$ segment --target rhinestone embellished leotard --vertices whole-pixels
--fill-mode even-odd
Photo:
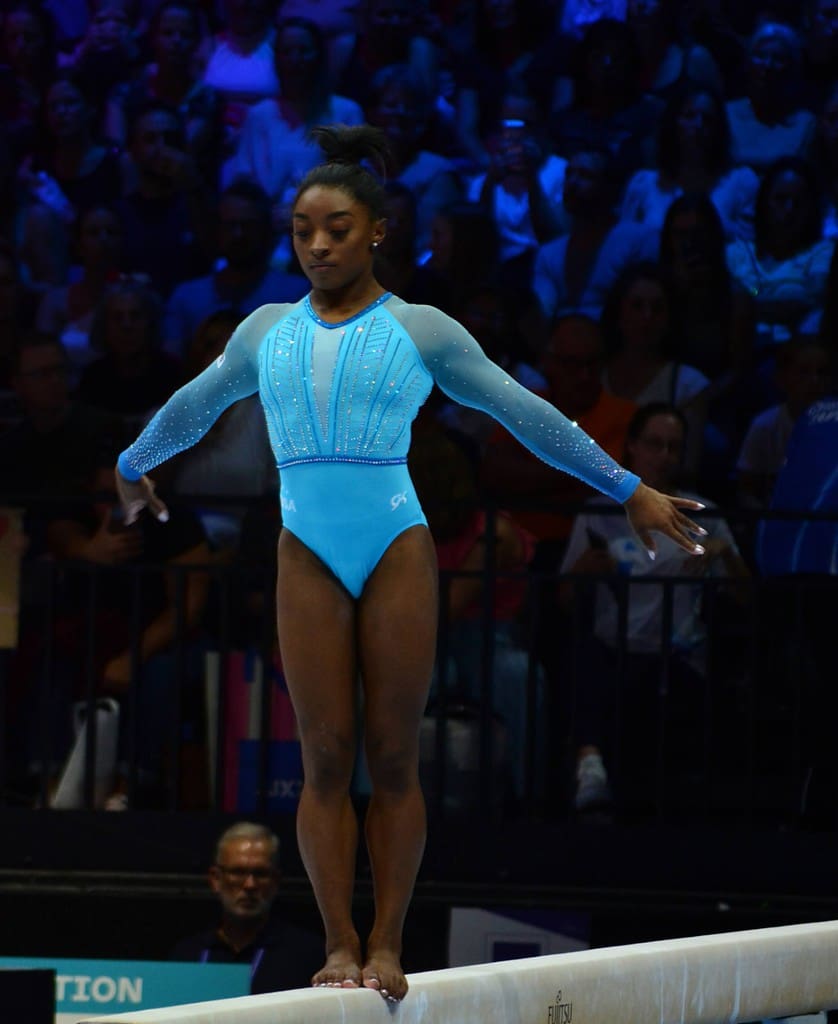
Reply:
[[[263,306],[244,321],[231,338],[223,355],[199,376],[175,393],[118,461],[121,473],[133,481],[166,459],[196,443],[231,403],[258,391],[264,409],[271,443],[280,473],[283,524],[316,554],[356,598],[389,544],[408,527],[426,522],[406,468],[412,422],[435,382],[451,399],[491,414],[535,454],[622,503],[633,493],[639,479],[618,465],[588,435],[548,403],[521,386],[487,358],[474,338],[458,323],[434,307],[411,305],[388,293],[349,320],[332,325],[317,317],[307,297],[296,304]]]

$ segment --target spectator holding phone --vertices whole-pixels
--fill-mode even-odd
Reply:
[[[122,222],[124,240],[123,267],[127,272],[147,274],[165,300],[177,284],[208,270],[211,228],[214,222],[209,191],[188,149],[184,124],[179,114],[164,103],[152,100],[139,111],[129,130],[129,148],[133,181],[115,206]]]
[[[496,134],[488,171],[474,178],[469,187],[469,198],[480,202],[492,215],[497,225],[500,238],[500,259],[507,269],[522,267],[529,279],[533,257],[538,248],[569,228],[569,220],[564,213],[563,194],[566,160],[548,152],[542,139],[540,114],[534,99],[520,95],[507,95],[502,106],[500,124]]]

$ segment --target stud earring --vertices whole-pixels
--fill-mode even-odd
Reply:
[[[378,248],[379,244],[379,242],[377,241],[373,241],[370,246],[374,249]]]

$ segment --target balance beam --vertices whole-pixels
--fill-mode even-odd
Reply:
[[[91,1019],[84,1024],[329,1024],[568,1024],[714,1024],[755,1021],[838,1008],[838,921],[735,932],[599,949],[421,973],[409,976],[410,990],[402,1003],[390,1007],[375,991],[361,989],[307,989],[194,1004]]]

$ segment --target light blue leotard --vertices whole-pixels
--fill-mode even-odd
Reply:
[[[173,395],[118,461],[121,474],[133,481],[170,457],[196,443],[233,401],[259,392],[280,474],[283,524],[315,553],[356,599],[386,549],[398,535],[413,525],[427,523],[406,470],[411,424],[435,382],[451,399],[491,414],[535,454],[622,503],[633,493],[639,479],[618,465],[588,435],[548,403],[521,386],[487,358],[474,338],[457,322],[431,306],[410,305],[387,292],[356,316],[335,325],[318,318],[307,297],[297,303],[262,306],[237,328],[220,359]]]

